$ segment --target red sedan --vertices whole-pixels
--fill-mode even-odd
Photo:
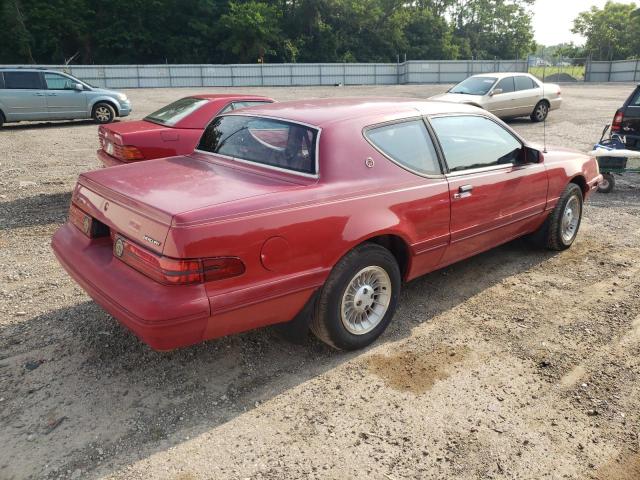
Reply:
[[[595,159],[563,148],[541,152],[488,112],[475,107],[450,103],[396,99],[328,99],[283,103],[255,107],[217,117],[207,127],[194,154],[82,174],[73,193],[69,222],[56,231],[52,246],[60,262],[92,298],[151,347],[166,350],[254,328],[291,321],[298,327],[307,320],[317,337],[339,349],[355,349],[371,344],[385,329],[396,311],[401,283],[530,233],[545,247],[556,250],[569,248],[578,234],[584,201],[602,180]]]
[[[172,103],[149,115],[142,120],[117,123],[100,126],[98,131],[100,147],[96,154],[104,166],[113,166],[138,161],[192,153],[206,126],[216,115],[265,103],[273,103],[273,99],[261,96],[237,94],[201,94],[183,98]]]

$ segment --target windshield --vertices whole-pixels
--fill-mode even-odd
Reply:
[[[485,95],[493,86],[497,79],[493,77],[470,77],[450,89],[448,93],[454,93],[474,95]]]
[[[154,112],[143,119],[145,120],[168,126],[173,126],[186,117],[208,102],[206,99],[187,97],[172,103]]]
[[[198,146],[198,150],[224,155],[238,159],[308,174],[316,174],[316,154],[315,149],[317,134],[317,130],[301,125],[278,120],[250,116],[226,115],[214,119],[207,127]]]

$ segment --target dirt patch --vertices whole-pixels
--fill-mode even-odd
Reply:
[[[454,373],[458,365],[463,362],[468,352],[466,348],[450,349],[438,348],[433,352],[403,351],[388,355],[374,354],[368,358],[368,366],[370,371],[379,377],[390,387],[400,391],[409,391],[416,394],[421,394],[426,392],[437,382],[445,379]]]
[[[636,480],[640,479],[640,454],[632,454],[608,464],[599,469],[597,473],[597,478],[600,480]]]

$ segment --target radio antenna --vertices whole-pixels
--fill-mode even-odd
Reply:
[[[543,153],[547,153],[546,132],[546,126],[547,122],[548,112],[543,121]],[[543,72],[543,80],[542,84],[543,100],[546,98],[545,93],[545,86],[546,78]]]

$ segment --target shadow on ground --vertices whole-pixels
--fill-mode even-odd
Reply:
[[[0,202],[0,225],[4,228],[18,228],[45,225],[55,223],[64,223],[66,220],[71,200],[71,192],[42,194],[20,198],[13,200]]]
[[[18,462],[21,454],[27,450],[35,465],[29,475],[39,478],[54,477],[81,468],[84,478],[95,478],[113,472],[135,461],[183,442],[187,431],[190,436],[209,431],[254,407],[257,402],[265,401],[350,360],[364,352],[343,353],[332,350],[310,337],[306,343],[296,346],[283,339],[271,328],[225,338],[169,353],[152,352],[92,302],[85,302],[52,312],[0,329],[0,379],[6,396],[0,421],[0,443],[11,446],[5,452],[4,469]],[[405,286],[398,311],[389,329],[377,343],[396,341],[409,336],[413,327],[426,322],[507,278],[547,260],[552,254],[531,249],[524,241],[518,240],[445,269],[425,276]],[[0,456],[0,477],[4,478],[2,460]]]

